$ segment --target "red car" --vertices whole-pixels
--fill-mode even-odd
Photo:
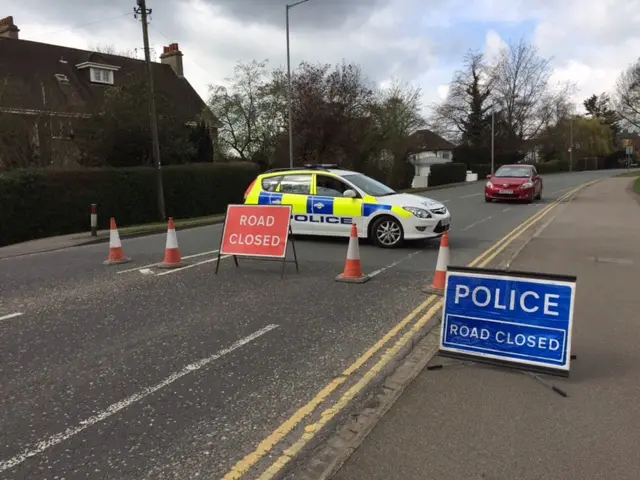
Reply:
[[[490,202],[494,200],[523,200],[529,203],[541,199],[543,187],[543,183],[542,179],[538,174],[534,166],[530,165],[515,164],[502,166],[496,171],[494,175],[487,175],[488,180],[485,187],[485,201]]]

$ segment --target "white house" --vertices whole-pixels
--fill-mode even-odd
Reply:
[[[430,171],[430,166],[435,164],[452,162],[454,145],[445,139],[427,129],[423,129],[415,131],[411,136],[411,152],[408,156],[408,161],[414,165],[415,169],[414,178],[412,182],[412,188],[420,188],[428,186],[428,178]]]

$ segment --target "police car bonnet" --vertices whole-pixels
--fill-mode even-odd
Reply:
[[[421,204],[425,206],[430,209],[440,208],[444,206],[444,205],[439,202],[432,200],[427,199],[427,200],[421,202]]]

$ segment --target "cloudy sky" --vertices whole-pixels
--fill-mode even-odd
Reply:
[[[394,77],[410,81],[422,87],[425,107],[441,98],[454,70],[458,68],[466,51],[471,48],[493,53],[506,40],[524,38],[538,46],[542,55],[552,57],[557,79],[576,81],[580,89],[577,100],[612,88],[618,73],[640,55],[640,0],[309,0],[291,10],[291,48],[293,66],[302,61],[336,63],[343,59],[359,63],[372,80],[382,83]],[[155,59],[170,42],[178,42],[184,54],[185,75],[205,99],[209,84],[225,83],[237,61],[268,60],[271,66],[286,65],[285,5],[289,0],[147,0],[151,9],[150,41]],[[85,48],[94,44],[111,45],[120,50],[134,50],[143,58],[140,23],[133,18],[134,0],[55,0],[3,0],[0,16],[13,15],[22,39]]]

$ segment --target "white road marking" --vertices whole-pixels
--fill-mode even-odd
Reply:
[[[157,263],[150,264],[129,269],[123,270],[117,272],[118,274],[130,272],[160,265],[164,262],[155,262]],[[216,253],[220,250],[212,250],[214,251],[209,251],[181,257],[184,259],[196,258],[197,257]]]
[[[146,275],[153,274],[152,270],[148,268],[143,268],[139,270],[139,272]]]
[[[23,315],[24,314],[20,312],[17,312],[3,316],[0,316],[0,321],[7,320],[9,319],[18,317]]]
[[[7,460],[0,461],[0,472],[4,472],[45,451],[73,437],[88,428],[111,417],[117,413],[142,400],[146,397],[171,384],[183,377],[202,368],[228,354],[253,341],[279,326],[271,324],[237,341],[230,346],[208,357],[199,360],[186,366],[181,370],[172,374],[159,383],[146,388],[139,392],[111,405],[106,409],[82,421],[78,425],[68,428],[64,431],[53,435],[27,448],[21,453]]]
[[[504,209],[501,211],[505,212],[509,211],[511,208],[512,207],[508,207]]]
[[[477,196],[483,195],[483,193],[473,193],[475,194],[466,195],[459,198],[469,198]]]
[[[403,261],[408,259],[417,254],[421,252],[419,251],[415,251],[405,256],[386,266],[374,271],[369,274],[369,277],[373,277],[397,265]]]
[[[447,200],[443,200],[439,203],[443,203],[443,204],[451,201],[449,200],[451,199],[445,199]]]
[[[204,264],[214,262],[218,260],[217,256],[216,258],[206,260],[192,264],[186,265],[186,266],[173,269],[169,270],[156,274],[156,276],[161,276],[181,271],[190,268]],[[220,257],[220,260],[233,256],[231,255],[224,255]],[[185,258],[187,257],[182,257]]]
[[[462,232],[466,231],[488,220],[492,218],[492,216],[488,216],[488,217],[482,219],[475,222],[460,230]]]

